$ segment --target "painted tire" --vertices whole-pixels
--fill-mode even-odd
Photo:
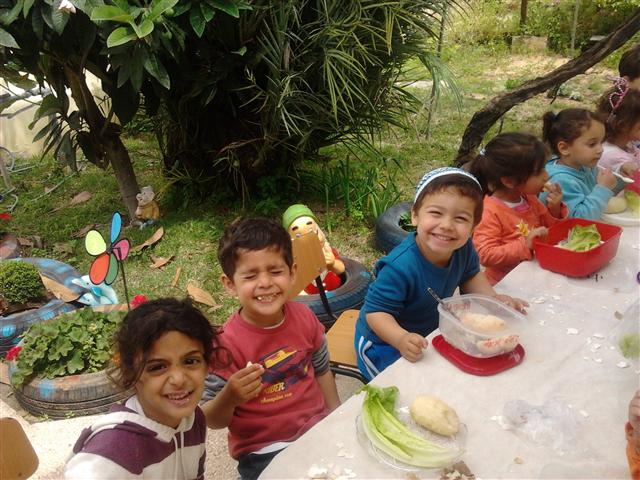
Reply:
[[[112,404],[120,402],[132,395],[131,391],[122,391],[110,381],[104,370],[98,372],[47,379],[36,377],[18,389],[12,386],[16,398],[22,407],[31,414],[38,416],[45,415],[53,419],[66,418],[70,416],[81,416],[97,414],[107,411]],[[10,375],[17,369],[16,361],[11,361],[8,366]]]
[[[389,253],[392,249],[403,241],[410,233],[402,228],[399,223],[402,215],[410,211],[413,202],[402,202],[389,208],[378,217],[375,228],[375,243],[377,248],[385,253]]]
[[[4,356],[7,351],[19,342],[24,331],[31,325],[38,322],[51,319],[60,314],[74,310],[77,306],[58,299],[51,299],[48,303],[37,309],[19,312],[5,316],[0,316],[0,357]],[[85,291],[81,288],[70,281],[81,274],[74,268],[67,264],[51,259],[31,257],[12,260],[34,264],[43,275],[64,285],[72,291],[77,292],[79,296]]]
[[[20,252],[19,243],[15,236],[7,233],[8,234],[0,234],[0,259],[9,259],[16,258],[20,256]]]
[[[357,309],[363,304],[366,293],[371,280],[371,276],[364,266],[358,262],[349,258],[341,257],[341,260],[345,263],[346,280],[341,286],[334,290],[327,292],[327,299],[331,308],[332,312],[336,318],[344,311],[350,309]],[[310,295],[302,295],[295,297],[294,301],[307,305],[316,315],[327,330],[333,325],[334,321],[327,313],[323,305],[319,294],[314,294]]]

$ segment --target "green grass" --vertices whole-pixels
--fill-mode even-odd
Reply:
[[[175,191],[161,173],[161,157],[153,136],[142,135],[125,139],[141,187],[150,183],[159,194],[164,237],[158,244],[128,258],[125,266],[130,295],[144,294],[150,297],[185,296],[187,283],[193,282],[211,293],[221,307],[203,309],[212,320],[220,324],[235,309],[235,301],[224,292],[219,280],[221,272],[216,259],[217,242],[225,225],[238,216],[269,212],[278,217],[290,203],[303,202],[310,205],[327,231],[330,242],[344,256],[357,259],[370,268],[381,254],[373,246],[373,227],[365,212],[346,212],[344,199],[331,201],[328,209],[320,185],[304,184],[300,197],[289,201],[275,195],[271,204],[248,203],[243,210],[240,202],[222,200],[215,195],[203,203],[183,202],[184,192]],[[411,129],[404,131],[394,128],[381,132],[377,141],[387,161],[385,165],[361,155],[358,159],[345,146],[334,146],[321,151],[334,167],[349,156],[358,174],[351,178],[355,190],[366,190],[362,176],[367,169],[378,168],[380,183],[391,177],[404,200],[411,198],[415,183],[427,170],[453,162],[462,134],[471,116],[494,96],[519,83],[543,74],[566,60],[554,55],[511,54],[502,47],[486,46],[445,48],[443,55],[456,77],[462,97],[462,106],[459,112],[452,95],[446,92],[439,102],[433,117],[429,139],[425,134],[427,112],[425,108],[410,118]],[[51,159],[39,160],[34,158],[19,161],[20,166],[29,162],[35,168],[12,175],[20,200],[8,229],[22,237],[41,236],[45,243],[44,249],[25,253],[49,256],[71,264],[86,274],[92,259],[84,250],[83,239],[70,239],[73,233],[94,222],[106,238],[113,209],[123,209],[112,171],[103,172],[90,164],[74,177],[57,167]],[[596,100],[608,85],[605,76],[612,73],[603,66],[597,67],[567,83],[567,91],[579,91],[583,100],[578,102],[558,97],[553,104],[543,94],[507,112],[502,123],[502,131],[519,130],[540,134],[542,114],[549,109],[557,110],[573,106],[593,108]],[[154,226],[141,230],[132,226],[122,233],[136,246],[156,231]],[[402,80],[426,80],[430,78],[418,61],[408,64]],[[412,87],[415,95],[427,106],[431,89],[428,82]],[[174,260],[161,270],[151,268],[150,255],[161,257],[174,256]],[[87,203],[69,206],[73,196],[85,190],[93,194]],[[301,169],[317,173],[318,162],[310,162]],[[178,266],[182,271],[176,287],[170,287]],[[119,276],[114,285],[122,299],[122,281]],[[57,189],[45,196],[45,189],[65,180]],[[495,125],[487,139],[498,133],[499,125]],[[314,176],[303,177],[312,183]]]

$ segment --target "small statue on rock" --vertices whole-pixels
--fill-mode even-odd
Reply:
[[[136,217],[137,217],[136,224],[140,225],[140,228],[144,228],[145,226],[154,224],[160,217],[159,205],[155,199],[155,193],[152,186],[146,186],[142,188],[140,193],[136,195],[138,206],[135,213]]]
[[[292,239],[298,236],[301,236],[311,232],[316,233],[322,246],[327,268],[327,271],[322,275],[323,285],[326,291],[336,290],[343,282],[345,271],[345,266],[338,253],[329,243],[324,233],[319,227],[316,216],[313,213],[306,205],[300,204],[294,204],[285,211],[282,218],[282,223],[289,233]],[[317,294],[318,290],[315,284],[311,283],[302,291],[307,294]]]

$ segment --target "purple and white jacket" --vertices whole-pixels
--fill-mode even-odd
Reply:
[[[113,405],[109,413],[101,417],[95,424],[83,430],[73,449],[73,456],[68,460],[64,471],[65,479],[70,480],[103,479],[160,479],[203,480],[206,451],[205,442],[207,425],[203,412],[198,406],[194,413],[188,417],[183,418],[176,430],[146,417],[136,396],[132,396],[122,405]]]

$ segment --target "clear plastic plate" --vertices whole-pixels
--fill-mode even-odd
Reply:
[[[450,465],[436,468],[429,468],[417,466],[405,463],[397,459],[376,447],[369,439],[362,423],[362,416],[361,414],[356,417],[356,431],[358,440],[363,447],[379,462],[397,470],[408,472],[415,472],[439,470],[450,466],[456,463],[461,459],[465,452],[465,448],[467,433],[466,425],[460,423],[459,430],[455,435],[450,437],[439,435],[424,428],[417,424],[412,418],[409,412],[409,407],[405,406],[396,410],[396,415],[401,422],[406,425],[408,429],[426,440],[436,443],[441,446],[453,449],[459,452],[451,462]]]

